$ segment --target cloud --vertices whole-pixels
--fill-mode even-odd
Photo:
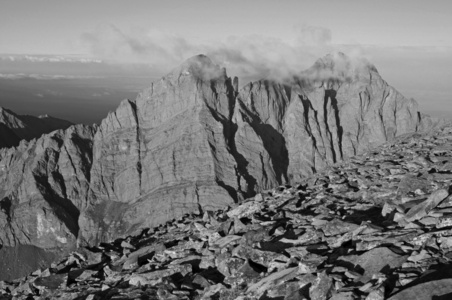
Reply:
[[[57,63],[79,63],[86,64],[97,63],[102,63],[102,60],[89,58],[79,57],[63,56],[59,55],[57,56],[51,55],[53,56],[41,55],[37,56],[33,55],[8,55],[4,56],[0,56],[0,60],[4,61],[17,62],[33,62],[40,63],[44,62]]]
[[[328,53],[341,50],[347,53],[360,52],[350,47],[339,47],[332,44],[332,32],[326,28],[305,25],[296,29],[292,40],[290,41],[278,38],[259,35],[246,36],[242,37],[232,36],[220,41],[199,43],[192,42],[183,37],[157,30],[151,30],[137,29],[126,31],[112,25],[104,25],[91,32],[85,33],[82,37],[83,43],[89,48],[92,54],[100,59],[124,63],[147,64],[164,74],[188,58],[198,54],[206,54],[216,63],[226,67],[229,74],[250,78],[280,78],[297,74],[312,65],[316,59]]]
[[[44,92],[45,94],[57,97],[58,96],[63,96],[63,93],[55,90],[47,89]]]
[[[106,96],[110,96],[111,94],[111,93],[107,91],[102,91],[104,92],[97,92],[90,95],[94,98],[97,98]]]
[[[100,78],[104,78],[101,76],[88,76],[80,75],[82,76],[76,75],[58,75],[36,74],[14,73],[0,73],[0,79],[7,79],[11,80],[22,79],[26,79],[47,80],[51,80],[72,79],[81,79]]]
[[[180,62],[185,55],[192,52],[194,45],[187,42],[184,38],[154,30],[145,31],[141,29],[126,32],[112,25],[102,25],[92,32],[82,34],[82,42],[91,52],[95,56],[111,61],[131,63],[144,63],[157,66],[161,66],[164,63],[170,63]]]

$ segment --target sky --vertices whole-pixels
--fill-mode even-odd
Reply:
[[[229,75],[238,75],[245,80],[269,76],[276,76],[308,68],[318,58],[333,51],[342,51],[351,56],[364,56],[375,65],[384,79],[408,98],[414,98],[419,102],[422,110],[434,115],[452,116],[451,96],[452,92],[452,2],[443,0],[422,1],[418,0],[377,1],[359,0],[280,0],[190,0],[127,0],[66,1],[56,0],[27,1],[23,0],[0,0],[0,105],[2,105],[2,82],[7,81],[11,96],[11,80],[21,80],[30,75],[36,80],[46,79],[53,88],[61,86],[61,103],[64,103],[64,86],[82,86],[83,81],[99,82],[99,87],[91,86],[92,94],[104,94],[103,100],[110,103],[107,109],[113,109],[121,99],[115,98],[113,87],[117,87],[117,80],[104,80],[113,77],[128,78],[129,85],[117,96],[132,95],[191,56],[201,53],[207,54],[216,62],[228,68]],[[45,86],[39,90],[29,92],[36,104],[46,102]],[[16,98],[14,107],[28,113],[21,100]],[[76,115],[73,120],[81,120]]]

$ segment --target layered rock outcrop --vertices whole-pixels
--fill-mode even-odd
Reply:
[[[225,70],[215,65],[204,55],[193,57],[139,94],[135,101],[124,100],[115,112],[110,113],[98,127],[74,126],[64,131],[58,131],[28,143],[23,142],[16,148],[0,150],[0,181],[2,185],[0,222],[8,229],[0,233],[0,244],[13,255],[20,256],[19,246],[34,247],[34,252],[61,253],[78,246],[90,245],[140,231],[144,227],[151,227],[179,217],[187,213],[200,213],[221,208],[279,184],[294,182],[329,165],[405,133],[426,130],[436,125],[435,121],[420,114],[415,101],[406,99],[384,81],[373,66],[367,63],[356,63],[339,53],[322,58],[310,69],[282,82],[263,80],[251,83],[238,91],[238,79],[227,77]]]

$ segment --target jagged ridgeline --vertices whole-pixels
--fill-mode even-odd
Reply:
[[[213,64],[208,57],[201,55],[191,58],[139,94],[135,101],[125,100],[96,127],[78,125],[54,132],[12,148],[0,150],[1,211],[0,224],[3,229],[0,233],[0,268],[7,271],[0,278],[19,276],[79,246],[90,245],[136,232],[142,228],[157,225],[189,213],[216,210],[279,184],[296,182],[304,176],[405,133],[427,130],[436,125],[436,121],[421,114],[415,101],[406,99],[380,77],[375,67],[364,61],[353,61],[342,54],[333,54],[320,59],[309,69],[283,82],[262,80],[247,84],[239,91],[237,78],[228,78],[225,69]],[[32,261],[26,260],[33,253]]]
[[[40,137],[43,133],[48,133],[55,130],[61,129],[65,129],[74,124],[65,120],[58,119],[47,115],[42,115],[38,117],[27,115],[18,115],[7,109],[0,107],[0,148],[18,146],[21,140],[29,140]]]

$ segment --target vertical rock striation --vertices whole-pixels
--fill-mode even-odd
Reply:
[[[81,214],[82,238],[87,242],[91,243],[115,237],[119,233],[128,233],[146,226],[152,226],[180,216],[186,213],[215,209],[231,203],[236,199],[237,187],[236,171],[237,164],[230,150],[231,118],[234,101],[234,91],[230,80],[226,75],[225,70],[215,66],[206,56],[197,56],[187,61],[181,66],[142,92],[135,101],[124,100],[116,111],[110,114],[102,123],[94,138],[93,155],[94,161],[91,171],[91,190],[88,196],[88,208]]]

